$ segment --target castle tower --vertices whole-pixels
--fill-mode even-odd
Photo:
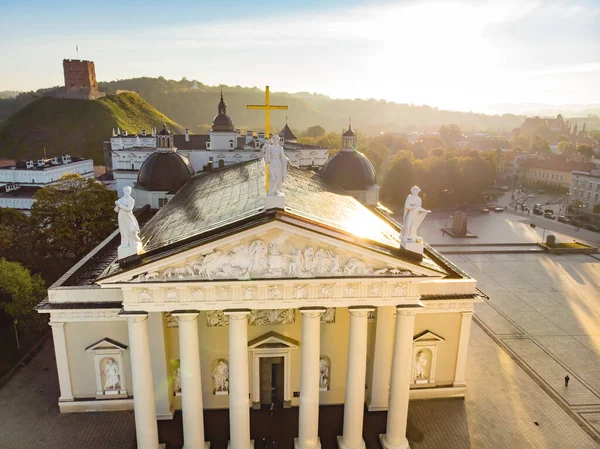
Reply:
[[[59,97],[86,99],[96,99],[104,96],[104,94],[98,91],[98,87],[95,70],[95,65],[93,61],[63,59],[63,68],[65,83],[65,90]]]

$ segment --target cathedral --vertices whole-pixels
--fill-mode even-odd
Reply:
[[[337,445],[343,449],[364,448],[363,433],[364,414],[387,410],[387,429],[380,437],[384,449],[408,449],[406,434],[409,400],[464,396],[467,350],[474,303],[484,299],[474,280],[418,237],[418,226],[429,211],[422,209],[418,186],[409,191],[402,224],[379,201],[375,170],[367,158],[356,150],[356,134],[350,126],[343,134],[343,149],[328,159],[319,172],[304,169],[283,158],[285,145],[266,143],[266,155],[196,173],[187,159],[174,150],[176,141],[167,130],[156,134],[156,149],[141,166],[135,184],[114,204],[120,227],[53,284],[37,311],[50,317],[60,386],[58,404],[62,413],[121,410],[134,410],[138,449],[160,448],[157,420],[171,420],[175,412],[181,413],[185,448],[206,448],[203,410],[229,409],[229,448],[251,449],[250,418],[251,411],[269,403],[285,408],[298,407],[298,433],[293,443],[297,449],[319,449],[319,407],[344,404],[344,424]],[[228,120],[216,117],[213,130],[233,133]]]
[[[111,138],[105,145],[104,163],[112,180],[109,185],[120,194],[125,186],[135,187],[139,171],[149,157],[162,148],[168,148],[184,157],[189,162],[188,166],[196,173],[247,161],[261,157],[262,148],[268,139],[264,132],[246,131],[244,135],[236,128],[232,119],[228,114],[222,91],[217,108],[217,113],[213,120],[209,134],[192,134],[186,129],[184,134],[172,134],[165,125],[161,131],[155,128],[149,131],[143,130],[138,134],[130,134],[124,130],[113,130]],[[288,125],[287,122],[278,135],[282,140],[287,156],[292,164],[301,167],[322,167],[328,158],[329,149],[320,146],[298,143],[296,137]],[[167,147],[161,146],[160,135],[168,134],[170,138]]]

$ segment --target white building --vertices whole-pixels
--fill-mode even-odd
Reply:
[[[60,157],[54,157],[47,159],[17,161],[15,165],[0,168],[0,207],[24,210],[30,210],[34,201],[33,197],[36,191],[46,186],[56,183],[66,174],[78,174],[86,178],[94,178],[93,159],[71,158],[68,154]]]
[[[384,449],[408,449],[406,434],[409,400],[461,397],[466,393],[465,372],[473,303],[485,300],[474,280],[426,244],[423,252],[410,252],[401,245],[400,226],[382,209],[365,208],[354,196],[370,201],[376,192],[371,174],[360,156],[342,156],[337,164],[328,164],[322,174],[289,166],[281,206],[273,207],[265,192],[265,161],[257,159],[192,176],[159,211],[143,211],[140,250],[118,260],[119,230],[106,239],[50,288],[47,299],[38,305],[38,312],[50,314],[60,389],[58,403],[61,413],[134,409],[138,449],[158,449],[160,436],[156,420],[171,420],[175,411],[181,411],[185,448],[202,448],[205,444],[203,409],[230,409],[230,449],[251,449],[250,410],[275,402],[278,408],[299,407],[298,434],[295,441],[280,441],[282,448],[319,449],[319,406],[344,403],[344,425],[338,441],[341,448],[363,448],[363,414],[387,410],[387,429],[381,439]],[[346,192],[337,182],[347,180],[337,170],[356,169],[357,182]],[[175,161],[168,134],[163,134],[165,161]]]
[[[257,134],[249,130],[242,136],[239,129],[235,129],[232,119],[226,113],[227,108],[221,92],[218,112],[213,121],[210,133],[205,135],[192,135],[187,129],[184,134],[173,135],[173,144],[179,154],[188,158],[194,171],[199,172],[205,170],[210,163],[214,169],[262,157],[262,147],[266,141],[264,131]],[[128,135],[127,131],[116,130],[110,139],[105,157],[107,172],[112,173],[114,183],[110,186],[121,193],[124,186],[134,187],[139,170],[144,162],[157,148],[157,130],[153,129],[149,134],[144,130],[138,135]],[[296,138],[286,123],[279,135],[282,139],[286,154],[292,164],[302,167],[320,167],[326,163],[330,149],[297,143]]]
[[[585,213],[592,214],[596,206],[600,205],[600,170],[593,170],[589,171],[572,171],[569,202],[572,207],[575,202],[580,206],[578,210]]]

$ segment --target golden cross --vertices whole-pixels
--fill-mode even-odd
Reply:
[[[270,136],[269,128],[270,120],[270,110],[287,110],[289,106],[272,105],[271,106],[269,102],[270,96],[269,86],[266,86],[265,91],[265,105],[247,105],[247,109],[265,109],[265,137],[268,139]]]
[[[270,110],[287,110],[288,106],[275,105],[271,105],[269,101],[270,95],[269,86],[266,86],[265,91],[265,105],[247,105],[247,109],[265,109],[265,137],[267,140],[270,136],[269,128],[270,130]],[[266,170],[266,191],[268,194],[269,184],[269,177],[268,164]]]

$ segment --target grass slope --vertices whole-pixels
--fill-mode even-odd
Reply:
[[[143,128],[149,131],[152,126],[162,128],[162,123],[166,122],[169,129],[173,132],[183,133],[183,128],[161,113],[135,93],[123,93],[93,101],[62,99],[43,97],[28,105],[3,122],[0,128],[0,157],[15,159],[36,159],[42,156],[45,146],[47,157],[67,153],[72,156],[94,158],[95,164],[104,165],[102,142],[109,138],[113,129],[118,127],[131,133],[139,133]]]

